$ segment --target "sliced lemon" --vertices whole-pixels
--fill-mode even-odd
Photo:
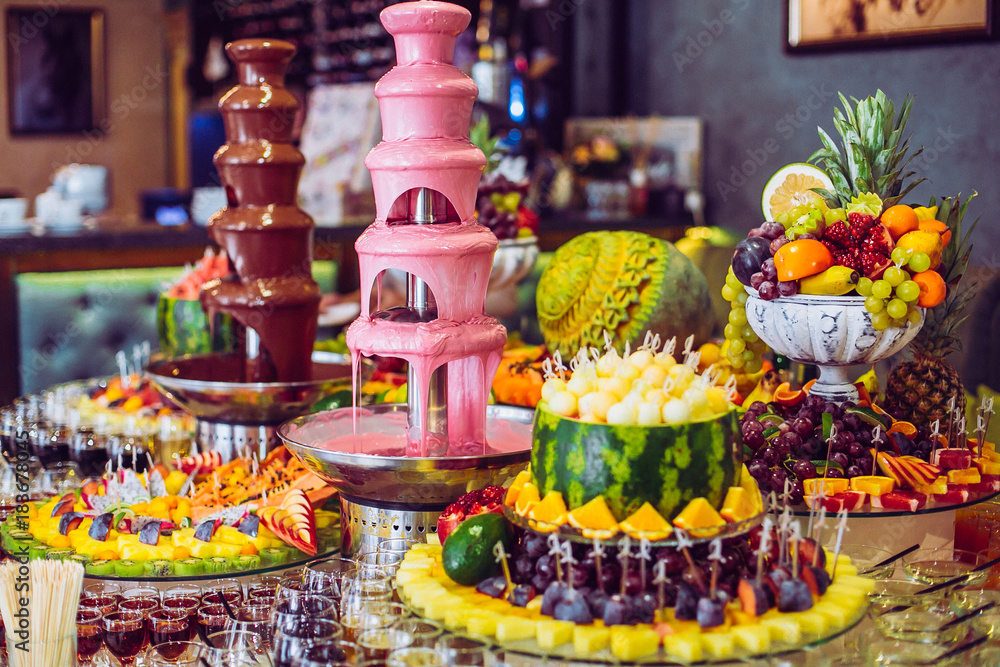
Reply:
[[[813,187],[833,191],[833,182],[821,168],[803,163],[793,163],[781,168],[768,180],[762,195],[762,210],[765,220],[775,220],[777,215],[787,212],[796,207],[805,204],[811,204],[823,200],[818,194],[812,191]]]

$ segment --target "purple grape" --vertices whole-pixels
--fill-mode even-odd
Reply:
[[[852,464],[847,467],[845,472],[847,477],[850,478],[856,477],[864,475],[862,468],[856,464]]]
[[[830,455],[830,461],[838,464],[842,467],[846,468],[850,464],[850,460],[846,453],[842,452],[836,452]]]
[[[849,443],[842,433],[838,433],[829,438],[829,445],[832,452],[845,452]]]
[[[751,285],[754,289],[758,289],[761,284],[765,281],[764,275],[759,271],[751,275]]]
[[[792,422],[792,430],[802,438],[806,438],[812,434],[814,429],[813,422],[807,418],[799,417]]]
[[[845,429],[846,429],[852,432],[858,431],[861,427],[861,423],[860,419],[856,414],[848,413],[842,419]]]
[[[805,233],[797,237],[798,241],[799,240],[805,239],[818,240],[818,238],[815,234],[811,233]]]
[[[783,447],[786,446],[790,449],[794,449],[800,446],[803,441],[801,437],[793,431],[789,430],[789,431],[780,435],[775,438],[775,444],[778,444]]]
[[[843,411],[841,407],[836,403],[829,401],[825,401],[822,407],[823,412],[828,413],[835,419],[839,419],[843,416]]]
[[[773,255],[784,245],[791,241],[783,236],[781,236],[771,241],[769,249]]]
[[[758,414],[763,414],[768,410],[767,405],[763,402],[758,400],[753,402],[748,408]]]
[[[748,238],[765,238],[765,233],[762,227],[755,227],[750,230],[748,234]]]
[[[755,458],[747,464],[748,471],[754,479],[759,482],[764,480],[769,474],[769,466],[762,458]]]
[[[832,467],[827,471],[826,476],[829,478],[843,478],[844,474],[842,470]]]
[[[775,446],[766,446],[757,452],[760,459],[769,467],[777,466],[780,461],[780,452]]]
[[[817,395],[813,394],[807,396],[803,403],[803,408],[807,408],[810,410],[822,410],[826,400]]]
[[[816,469],[814,464],[808,460],[798,460],[792,467],[792,472],[801,480],[816,478]]]
[[[862,473],[866,475],[872,474],[873,465],[874,459],[869,455],[867,454],[857,459],[856,463],[861,470],[865,472]]]
[[[773,488],[779,491],[779,493],[783,491],[785,481],[789,478],[787,471],[782,468],[776,468],[771,471],[770,482]]]
[[[761,225],[760,228],[766,238],[774,240],[779,238],[783,238],[785,234],[785,229],[782,224],[774,221],[769,221]]]
[[[865,452],[864,446],[857,442],[851,442],[847,447],[846,452],[851,458],[856,459],[860,458]]]
[[[778,292],[780,296],[790,297],[798,293],[799,286],[798,281],[779,281],[777,285]]]
[[[776,299],[779,296],[777,288],[773,282],[766,281],[758,287],[758,295],[762,300],[769,301]]]
[[[821,444],[817,438],[810,438],[803,443],[800,449],[801,452],[810,459],[816,457],[819,453],[821,449]]]
[[[773,258],[768,258],[764,260],[760,266],[760,270],[763,274],[766,281],[773,282],[777,282],[777,270]]]
[[[765,430],[763,424],[754,418],[747,420],[741,425],[741,429],[744,434],[754,432],[761,433]]]
[[[745,445],[756,451],[759,448],[764,444],[765,440],[761,432],[751,432],[743,435],[743,441]]]

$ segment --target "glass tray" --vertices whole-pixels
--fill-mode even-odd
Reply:
[[[557,533],[561,539],[579,543],[592,544],[595,538],[582,535],[580,530],[568,524],[559,525],[547,524],[529,519],[516,513],[513,509],[504,505],[504,516],[516,526],[526,530],[542,534]],[[761,513],[739,523],[729,523],[717,528],[687,531],[689,539],[695,544],[709,542],[717,538],[728,538],[744,535],[761,524],[766,512]],[[673,532],[668,538],[648,541],[652,547],[665,547],[678,545]],[[607,546],[617,546],[625,533],[619,532],[607,538],[598,538],[598,542]]]
[[[943,503],[930,500],[921,508],[913,512],[905,510],[898,510],[874,508],[869,505],[862,509],[849,512],[849,518],[896,517],[901,517],[935,513],[959,509],[967,507],[992,500],[1000,495],[1000,490],[977,494],[971,494],[967,501],[959,503]],[[804,504],[790,506],[791,513],[795,516],[809,516],[811,510]]]

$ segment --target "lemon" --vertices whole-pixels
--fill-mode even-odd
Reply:
[[[866,192],[858,195],[852,198],[850,203],[846,208],[847,214],[854,213],[867,214],[877,218],[881,214],[882,208],[882,201],[877,194]]]
[[[799,205],[818,203],[822,201],[821,196],[813,191],[813,187],[833,191],[833,182],[823,170],[815,166],[803,163],[794,163],[782,167],[770,178],[765,186],[762,197],[762,210],[765,220],[775,220],[777,215],[787,212]]]

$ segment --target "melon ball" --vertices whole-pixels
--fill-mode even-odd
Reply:
[[[654,358],[655,363],[667,370],[672,367],[677,363],[675,358],[671,354],[664,352],[658,352]]]
[[[718,414],[728,412],[730,408],[730,403],[727,398],[727,391],[721,387],[710,387],[705,393],[711,407],[712,412]]]
[[[618,402],[617,397],[608,392],[598,391],[594,391],[580,398],[578,402],[578,408],[581,415],[587,414],[599,421],[606,421],[608,411],[612,405]]]
[[[574,373],[572,377],[566,383],[566,390],[574,394],[579,398],[584,396],[596,390],[596,381],[583,373]]]
[[[638,410],[635,405],[620,402],[613,404],[607,411],[606,418],[607,424],[624,425],[633,425],[637,424]]]
[[[654,405],[659,409],[666,402],[667,397],[661,389],[651,389],[645,393],[643,397],[643,402]]]
[[[616,376],[610,377],[602,377],[597,380],[597,390],[604,391],[613,394],[620,398],[627,394],[631,388],[630,383],[624,378]]]
[[[541,391],[542,400],[549,401],[552,396],[558,392],[566,390],[566,382],[560,378],[554,377],[546,380],[543,384]]]
[[[673,395],[678,397],[682,396],[684,391],[688,388],[695,377],[695,372],[689,367],[683,364],[676,364],[668,370],[668,377],[674,380]]]
[[[617,375],[626,379],[630,383],[640,377],[641,371],[630,364],[624,363],[621,366],[617,372]]]
[[[643,395],[640,391],[632,390],[622,397],[621,402],[629,405],[636,406],[643,402]]]
[[[637,424],[647,426],[662,424],[661,406],[653,403],[643,402],[638,405],[637,412]]]
[[[649,364],[642,372],[640,379],[652,386],[662,386],[668,375],[666,369],[659,365],[655,364]]]
[[[652,364],[654,359],[652,353],[644,349],[640,349],[631,354],[628,358],[628,364],[642,371]]]
[[[615,376],[621,363],[621,359],[615,350],[610,350],[600,357],[596,363],[596,368],[597,372],[600,377],[610,377]]]
[[[678,398],[674,398],[664,403],[661,409],[662,418],[664,423],[672,425],[688,423],[691,418],[691,410],[689,405],[684,401]]]
[[[566,390],[561,390],[554,393],[550,398],[546,399],[549,409],[554,413],[564,417],[571,417],[576,415],[578,406],[578,401],[576,395]]]
[[[709,401],[707,396],[705,390],[695,387],[690,387],[683,392],[682,399],[689,404],[693,412],[705,411],[709,409]]]

